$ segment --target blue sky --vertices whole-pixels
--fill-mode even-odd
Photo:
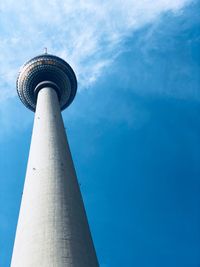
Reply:
[[[65,124],[97,252],[101,267],[165,267],[200,266],[200,215],[199,211],[200,195],[200,19],[200,1],[168,0],[157,0],[155,4],[148,0],[136,1],[85,1],[51,1],[51,5],[38,0],[27,3],[23,0],[18,3],[9,0],[5,3],[0,3],[0,88],[0,222],[0,266],[9,267],[25,173],[32,128],[33,114],[22,105],[16,95],[15,82],[19,67],[27,60],[43,51],[43,47],[47,46],[50,53],[63,57],[73,66],[78,78],[79,90],[74,102],[63,114]]]

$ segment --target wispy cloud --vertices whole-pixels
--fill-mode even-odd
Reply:
[[[0,101],[4,100],[15,95],[15,79],[19,66],[31,57],[41,53],[44,46],[48,48],[49,53],[57,54],[67,60],[75,70],[79,81],[79,89],[87,88],[91,86],[102,73],[105,68],[123,51],[123,44],[126,39],[134,31],[153,21],[165,12],[177,12],[192,0],[159,0],[155,1],[145,0],[130,0],[98,1],[100,0],[86,1],[80,0],[75,2],[71,0],[65,1],[52,0],[48,2],[39,0],[29,1],[21,0],[17,2],[13,0],[7,0],[0,3],[0,90]]]

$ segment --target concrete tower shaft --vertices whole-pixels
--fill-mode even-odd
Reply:
[[[59,96],[54,79],[47,82],[46,77],[43,85],[41,79],[34,89],[41,86],[38,91],[33,131],[23,194],[18,222],[15,241],[12,258],[11,267],[99,267],[98,262],[91,236],[83,203],[66,135],[60,110],[62,106],[61,103],[62,96]]]

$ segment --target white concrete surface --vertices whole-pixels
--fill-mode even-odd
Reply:
[[[50,88],[44,88],[39,92],[38,97],[28,164],[21,206],[14,247],[11,267],[95,267],[99,266],[97,260],[87,221],[82,199],[79,188],[64,128],[57,96],[55,91]]]

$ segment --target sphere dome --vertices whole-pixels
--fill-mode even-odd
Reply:
[[[45,87],[51,86],[56,90],[58,97],[60,105],[61,111],[71,104],[76,94],[77,88],[77,82],[75,74],[73,70],[67,62],[60,58],[56,56],[48,54],[44,54],[35,57],[30,60],[21,67],[17,80],[17,91],[20,99],[25,106],[34,112],[36,108],[37,99],[37,95],[40,90]]]

